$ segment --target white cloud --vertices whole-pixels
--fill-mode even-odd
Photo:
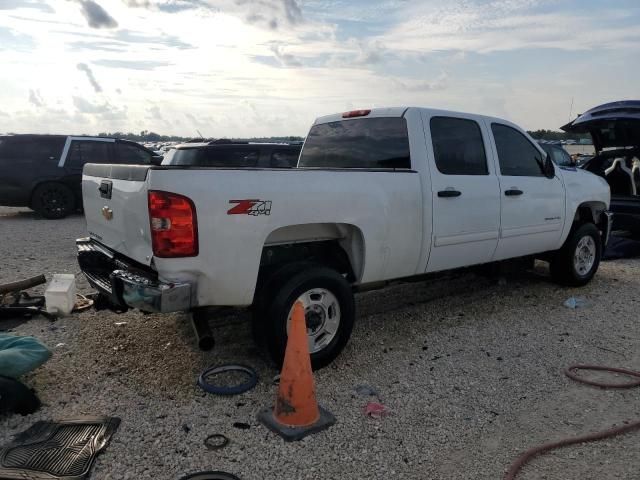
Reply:
[[[207,136],[232,136],[304,134],[315,116],[360,107],[417,104],[507,116],[527,126],[552,128],[565,122],[567,101],[574,95],[578,106],[588,108],[603,100],[637,96],[638,68],[632,64],[640,52],[638,28],[612,0],[610,7],[596,13],[579,8],[559,11],[552,0],[481,0],[421,1],[384,0],[366,3],[347,0],[93,0],[118,26],[114,28],[89,28],[79,0],[55,1],[55,13],[35,6],[36,1],[10,0],[21,7],[4,11],[0,21],[0,61],[5,73],[0,80],[0,106],[12,116],[0,118],[0,130],[66,132],[145,129],[193,136],[195,127]],[[568,59],[560,68],[526,68],[529,53],[540,48],[531,59],[536,65],[556,52],[589,53],[589,61]],[[619,65],[616,72],[603,68],[604,58]],[[515,56],[500,61],[510,51]]]

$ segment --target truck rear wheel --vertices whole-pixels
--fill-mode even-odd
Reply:
[[[312,367],[317,370],[331,363],[339,354],[349,340],[355,317],[355,303],[351,287],[344,277],[334,270],[319,266],[310,267],[296,272],[286,278],[281,277],[269,288],[259,305],[254,317],[254,335],[258,341],[267,351],[270,358],[278,367],[282,365],[287,341],[287,334],[293,306],[296,301],[300,301],[304,304]]]
[[[563,247],[557,251],[550,263],[551,274],[554,281],[564,285],[573,286],[582,286],[588,283],[596,273],[600,262],[602,251],[602,243],[600,233],[596,226],[590,222],[580,226],[571,232]]]
[[[41,184],[33,190],[31,206],[41,216],[48,219],[60,219],[65,217],[74,211],[76,203],[74,194],[70,188],[61,183],[50,182]]]

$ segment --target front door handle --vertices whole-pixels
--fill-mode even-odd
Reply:
[[[456,190],[443,190],[437,192],[438,197],[442,197],[446,198],[457,197],[461,196],[461,192]]]
[[[505,191],[505,195],[508,196],[518,196],[523,194],[523,191],[522,191],[518,189],[510,189]]]

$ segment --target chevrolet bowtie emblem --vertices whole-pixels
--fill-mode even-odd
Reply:
[[[106,220],[111,220],[113,217],[113,210],[107,206],[104,206],[101,211],[101,212],[103,216]]]

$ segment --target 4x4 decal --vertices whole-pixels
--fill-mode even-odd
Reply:
[[[233,208],[229,209],[227,213],[229,215],[251,215],[255,216],[262,215],[270,215],[272,201],[265,201],[257,199],[245,199],[243,200],[230,200],[229,204],[236,204]]]

